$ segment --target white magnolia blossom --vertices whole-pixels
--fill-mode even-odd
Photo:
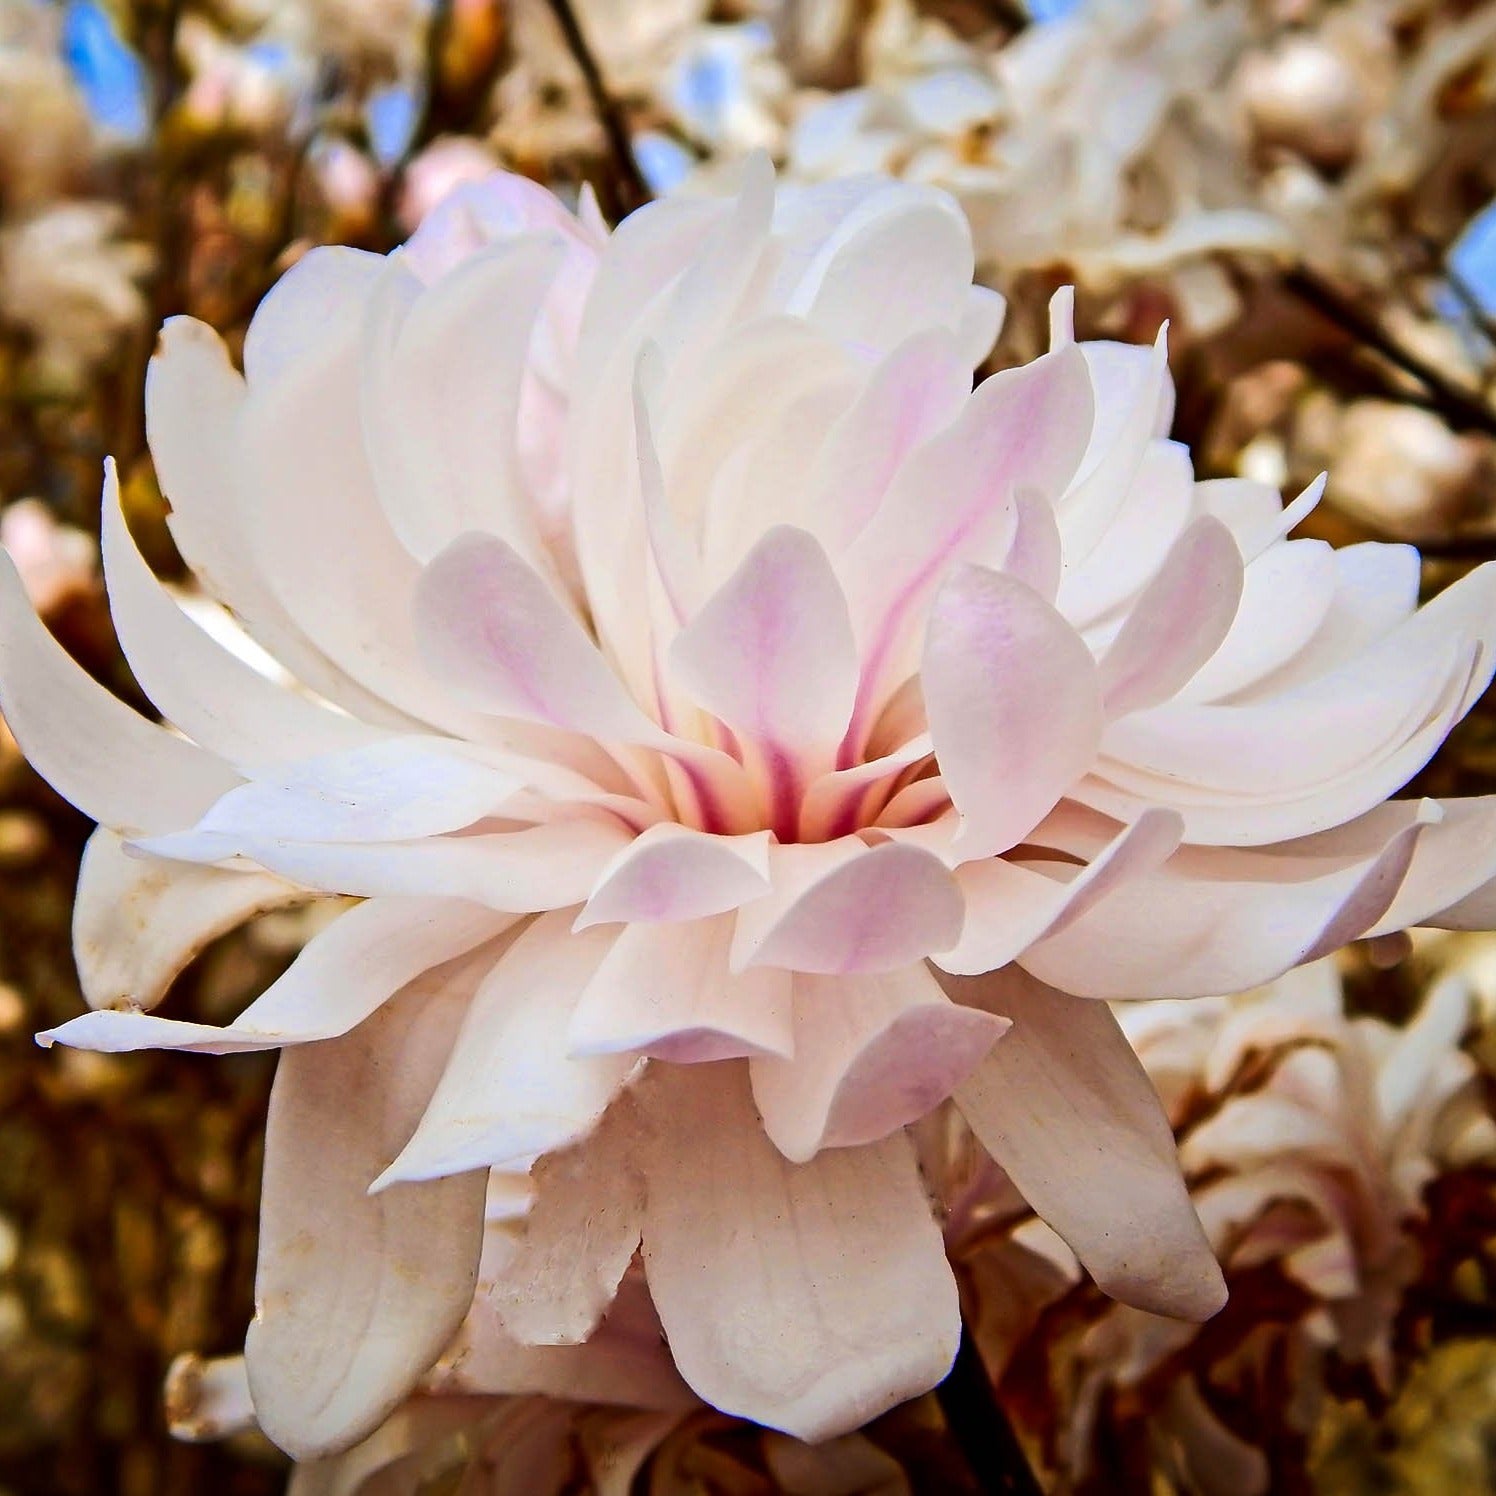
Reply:
[[[1477,570],[1418,611],[1416,552],[1286,538],[1314,503],[1242,480],[1195,482],[1187,450],[1167,438],[1173,392],[1163,348],[1075,342],[1062,296],[1048,354],[970,387],[995,338],[1002,303],[973,284],[968,221],[942,192],[871,177],[782,192],[760,158],[733,199],[654,203],[609,234],[587,199],[576,217],[535,184],[510,176],[458,191],[390,258],[335,247],[308,253],[260,306],[238,372],[210,328],[171,321],[147,381],[147,426],[175,540],[205,585],[307,690],[287,690],[226,654],[163,593],[130,539],[109,474],[102,517],[105,573],[126,658],[173,731],[135,716],[60,653],[8,572],[0,597],[0,699],[15,735],[50,781],[100,823],[84,858],[74,935],[89,1013],[42,1037],[93,1048],[283,1049],[268,1124],[256,1316],[246,1345],[249,1383],[262,1427],[302,1458],[354,1444],[396,1408],[475,1314],[529,1348],[588,1341],[636,1259],[680,1379],[712,1405],[813,1440],[852,1428],[945,1375],[961,1333],[956,1288],[905,1127],[947,1099],[1104,1290],[1148,1310],[1202,1319],[1221,1307],[1224,1282],[1180,1174],[1167,1114],[1105,999],[1213,994],[1253,986],[1363,934],[1426,921],[1489,923],[1496,809],[1483,801],[1392,801],[1492,678],[1495,568]],[[191,955],[239,919],[317,893],[359,897],[237,1021],[220,1029],[149,1013]]]

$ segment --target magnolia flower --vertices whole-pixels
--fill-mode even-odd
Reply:
[[[1347,1015],[1335,966],[1327,960],[1292,974],[1267,989],[1233,999],[1133,1004],[1120,1017],[1177,1123],[1192,1195],[1233,1290],[1231,1321],[1208,1331],[1117,1305],[1058,1315],[1039,1333],[1053,1397],[1025,1404],[1042,1410],[1046,1439],[1066,1489],[1110,1489],[1118,1444],[1146,1446],[1149,1468],[1167,1470],[1179,1489],[1232,1496],[1271,1490],[1270,1450],[1312,1432],[1331,1365],[1363,1368],[1385,1394],[1397,1391],[1392,1335],[1404,1294],[1422,1267],[1416,1231],[1426,1218],[1424,1188],[1441,1174],[1490,1163],[1496,1155],[1496,1131],[1475,1063],[1459,1046],[1470,1012],[1469,988],[1458,975],[1437,983],[1408,1027]],[[1012,1296],[1011,1284],[1039,1285],[1034,1313],[1066,1288],[1053,1245],[1031,1230],[1002,1241],[971,1261],[978,1295]]]
[[[608,234],[589,199],[575,218],[538,186],[512,176],[457,191],[394,256],[314,249],[267,296],[246,336],[242,378],[209,328],[170,321],[148,377],[147,426],[176,541],[205,584],[307,691],[288,690],[223,654],[164,596],[133,544],[106,475],[102,550],[115,618],[131,669],[176,732],[134,716],[55,649],[11,577],[0,594],[0,700],[17,738],[56,787],[100,822],[81,871],[75,942],[90,1012],[42,1038],[99,1048],[284,1049],[270,1110],[250,1384],[262,1427],[299,1457],[347,1446],[379,1423],[432,1365],[470,1309],[486,1217],[509,1245],[486,1263],[483,1298],[513,1341],[546,1346],[587,1339],[640,1246],[648,1290],[681,1377],[709,1404],[812,1440],[852,1428],[945,1375],[961,1333],[956,1290],[905,1127],[949,1097],[1022,1194],[1107,1291],[1151,1311],[1203,1318],[1221,1306],[1223,1281],[1181,1179],[1167,1117],[1105,998],[1223,993],[1261,982],[1364,933],[1431,919],[1484,925],[1496,854],[1486,802],[1383,802],[1423,764],[1491,678],[1494,569],[1477,570],[1416,613],[1417,553],[1285,539],[1312,504],[1245,481],[1194,482],[1187,451],[1165,438],[1172,396],[1164,349],[1076,343],[1060,297],[1052,352],[970,388],[1002,308],[976,287],[967,220],[939,191],[871,178],[782,193],[759,158],[735,200],[660,202]],[[360,896],[235,1023],[219,1029],[149,1014],[192,953],[239,918],[314,893]]]

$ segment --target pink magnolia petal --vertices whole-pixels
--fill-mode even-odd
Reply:
[[[283,1054],[272,1093],[267,1129],[255,1314],[246,1339],[246,1362],[257,1418],[267,1434],[293,1457],[307,1460],[348,1447],[375,1428],[407,1396],[457,1330],[473,1297],[483,1222],[484,1176],[481,1171],[369,1195],[369,1183],[397,1147],[426,1100],[449,1050],[471,988],[428,982],[339,1039]]]
[[[194,822],[211,804],[241,781],[223,761],[140,716],[100,685],[69,657],[36,616],[9,555],[0,557],[0,712],[33,766],[57,791],[95,820],[124,832],[169,832]]]
[[[95,1009],[156,1007],[177,975],[212,942],[254,916],[308,899],[306,891],[279,878],[246,870],[223,870],[179,864],[152,857],[128,854],[116,833],[102,826],[95,829],[84,850],[74,904],[72,930],[74,954],[84,999]]]
[[[537,1155],[578,1142],[589,1134],[637,1064],[631,1054],[573,1058],[568,1053],[567,1030],[575,1004],[614,942],[614,933],[598,929],[572,934],[568,914],[561,912],[536,919],[482,982],[431,1101],[405,1148],[377,1180],[380,1189],[480,1167],[527,1166]]]
[[[734,975],[727,968],[733,921],[725,917],[680,924],[638,924],[624,929],[582,993],[571,1018],[568,1032],[569,1052],[577,1056],[636,1052],[681,1063],[767,1053],[789,1055],[794,1045],[788,972],[759,967]]]
[[[977,388],[954,423],[910,456],[880,507],[838,562],[864,663],[864,690],[858,701],[858,716],[871,716],[874,687],[903,678],[927,605],[952,567],[964,561],[994,563],[1008,552],[1017,523],[1013,494],[1027,488],[1051,500],[1072,476],[1092,413],[1090,386],[1082,356],[1071,345],[1021,368],[998,373]]]
[[[217,1054],[269,1049],[335,1038],[362,1023],[401,988],[503,933],[514,921],[483,908],[449,899],[372,899],[348,911],[312,939],[289,968],[231,1024],[223,1026],[159,1018],[136,1010],[90,1012],[36,1036],[44,1047],[59,1042],[75,1047],[111,1052],[166,1048]]]
[[[1049,988],[1012,967],[980,979],[945,979],[954,999],[971,1002],[1012,1020],[1012,1028],[956,1093],[957,1104],[976,1135],[1038,1213],[1065,1239],[1104,1291],[1142,1309],[1189,1319],[1208,1319],[1225,1303],[1225,1283],[1192,1205],[1179,1166],[1172,1130],[1148,1076],[1108,1008]]]
[[[732,949],[732,969],[757,965],[828,974],[890,970],[955,944],[960,935],[963,912],[959,894],[950,873],[937,857],[916,847],[888,843],[870,848],[854,837],[835,842],[776,847],[771,854],[773,893],[740,909]]]
[[[1066,882],[1023,864],[994,858],[964,864],[956,874],[968,912],[962,938],[954,948],[931,958],[941,969],[954,974],[979,975],[1018,959],[1029,946],[1075,921],[1128,880],[1153,870],[1179,846],[1183,823],[1176,813],[1156,808],[1144,811]]]
[[[967,858],[989,856],[1021,841],[1093,762],[1102,727],[1096,667],[1083,641],[1057,612],[1020,581],[981,568],[964,566],[949,579],[936,601],[927,632],[921,678],[931,733],[944,782],[964,821],[956,846]]]
[[[901,1134],[864,1147],[826,1151],[806,1165],[792,1165],[763,1137],[741,1065],[666,1069],[649,1105],[654,1131],[645,1160],[649,1189],[644,1230],[645,1273],[677,1366],[695,1390],[716,1407],[815,1442],[845,1432],[940,1381],[952,1362],[961,1330],[955,1286],[908,1141]]]
[[[1203,667],[1209,671],[1214,656],[1231,630],[1243,592],[1243,571],[1240,555],[1228,529],[1219,521],[1204,515],[1189,526],[1171,548],[1159,571],[1144,587],[1100,663],[1099,681],[1108,718],[1113,718],[1169,700]]]
[[[1240,608],[1223,644],[1180,693],[1181,699],[1206,701],[1224,698],[1252,687],[1295,657],[1314,637],[1331,609],[1336,589],[1335,552],[1323,542],[1308,540],[1277,544],[1255,560],[1243,573]]]
[[[626,1096],[612,1105],[592,1135],[574,1147],[549,1154],[536,1163],[532,1176],[536,1202],[521,1220],[501,1229],[507,1234],[500,1271],[483,1282],[480,1292],[508,1333],[524,1344],[549,1345],[579,1344],[592,1335],[610,1304],[639,1244],[644,1211],[644,1182],[639,1155],[643,1140],[634,1109]]]
[[[840,1148],[876,1142],[926,1114],[968,1076],[1009,1025],[999,1017],[952,1003],[922,963],[891,972],[854,978],[799,976],[794,980],[794,1054],[751,1059],[752,1092],[768,1136],[791,1163],[804,1163],[824,1148]]]
[[[658,822],[635,839],[606,866],[574,927],[581,930],[593,924],[697,920],[728,911],[769,892],[769,833],[761,832],[738,836],[715,836],[670,822]]]
[[[767,532],[734,573],[677,636],[668,655],[671,673],[698,703],[743,736],[787,752],[831,755],[848,722],[857,688],[857,652],[842,590],[820,544],[807,532],[782,525]]]
[[[456,539],[424,571],[415,595],[416,628],[422,651],[432,670],[480,710],[525,721],[540,722],[616,742],[654,742],[662,735],[632,701],[578,621],[531,568],[502,539],[474,532]]]

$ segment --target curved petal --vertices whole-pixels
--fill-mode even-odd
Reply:
[[[1153,870],[1179,847],[1183,826],[1175,812],[1153,808],[1143,811],[1135,821],[1124,827],[1066,883],[1020,863],[993,858],[963,864],[956,874],[967,912],[961,941],[951,950],[931,956],[935,965],[952,974],[979,975],[1018,959],[1029,946],[1067,926],[1130,879]]]
[[[766,533],[733,574],[674,639],[669,654],[670,671],[694,700],[740,734],[788,753],[829,758],[846,728],[857,690],[858,658],[844,595],[824,551],[810,533],[780,525]]]
[[[640,834],[606,866],[574,927],[580,930],[594,924],[698,920],[731,910],[769,892],[769,833],[760,832],[737,836],[716,836],[671,822],[660,822]]]
[[[930,618],[920,676],[932,738],[943,779],[963,820],[955,846],[966,859],[989,856],[1020,842],[1094,762],[1102,722],[1097,670],[1086,644],[1066,621],[1026,585],[1000,573],[970,566],[959,569],[941,590]]]
[[[56,790],[91,818],[122,832],[170,832],[195,822],[208,807],[241,780],[219,759],[136,713],[92,678],[56,642],[36,616],[9,555],[0,556],[0,712],[32,765]]]
[[[480,1167],[516,1165],[522,1169],[542,1153],[574,1144],[588,1135],[638,1063],[630,1054],[570,1058],[566,1031],[576,1002],[614,942],[614,933],[600,929],[571,934],[568,915],[561,912],[536,919],[481,983],[431,1101],[405,1148],[376,1182],[380,1189]]]
[[[237,765],[283,759],[289,751],[312,754],[362,746],[383,737],[383,730],[329,709],[269,679],[215,642],[174,602],[149,569],[129,533],[122,510],[113,459],[106,461],[100,544],[112,615],[123,651],[140,686],[164,717],[200,744]]]
[[[369,1183],[400,1142],[425,1102],[451,1044],[471,988],[429,980],[342,1037],[282,1055],[272,1093],[267,1128],[255,1313],[246,1338],[246,1364],[257,1418],[267,1435],[297,1459],[309,1459],[348,1447],[375,1428],[414,1387],[456,1332],[472,1300],[482,1235],[485,1176],[481,1171],[370,1195]]]
[[[647,1113],[654,1127],[645,1160],[649,1187],[643,1237],[645,1273],[677,1366],[694,1389],[716,1407],[815,1442],[845,1432],[940,1381],[953,1361],[961,1329],[955,1286],[909,1142],[902,1134],[859,1148],[829,1150],[805,1165],[792,1165],[769,1143],[757,1121],[742,1066],[730,1061],[715,1067],[663,1067]]]
[[[375,899],[349,910],[311,940],[287,970],[231,1024],[223,1026],[159,1018],[137,1011],[95,1011],[36,1036],[45,1047],[55,1042],[106,1052],[167,1048],[217,1054],[269,1049],[335,1038],[364,1022],[400,989],[506,931],[514,921],[482,907],[447,899]]]
[[[986,1150],[1003,1167],[1030,1205],[1063,1237],[1105,1292],[1142,1309],[1183,1318],[1206,1319],[1225,1304],[1226,1286],[1183,1181],[1170,1124],[1142,1065],[1108,1007],[1056,991],[1012,967],[980,979],[944,979],[954,1000],[971,1002],[1010,1019],[1013,1026],[956,1093],[957,1105]]]
[[[1438,810],[1427,801],[1415,819],[1394,830],[1376,848],[1354,855],[1294,856],[1292,848],[1252,850],[1185,847],[1160,869],[1125,883],[1065,929],[1028,949],[1019,959],[1040,980],[1089,997],[1122,998],[1190,997],[1245,991],[1368,932],[1387,911],[1407,871],[1419,835]]]
[[[952,875],[935,855],[917,848],[889,842],[872,848],[851,837],[836,842],[775,847],[771,851],[772,894],[739,909],[731,956],[732,970],[761,965],[828,974],[890,970],[952,946],[959,939],[964,911]]]
[[[431,669],[479,710],[525,721],[539,722],[615,742],[656,743],[662,734],[640,711],[580,624],[533,569],[505,541],[474,531],[455,540],[423,571],[414,602],[417,636]]]
[[[1232,629],[1243,594],[1243,569],[1239,552],[1226,526],[1208,515],[1192,522],[1170,549],[1158,573],[1144,586],[1099,665],[1099,682],[1107,716],[1112,719],[1168,700],[1199,672],[1211,670],[1217,652]]]
[[[992,1014],[952,1003],[922,963],[878,975],[853,977],[797,976],[794,980],[794,1054],[750,1059],[753,1096],[769,1137],[790,1162],[804,1163],[822,1150],[873,1143],[925,1115],[966,1078],[1010,1025]]]
[[[118,834],[101,825],[92,833],[83,853],[73,911],[72,932],[74,955],[84,998],[93,1009],[133,1008],[147,1011],[159,1003],[178,974],[213,941],[258,914],[307,900],[307,891],[277,877],[248,870],[199,867],[127,852]]]
[[[788,973],[771,968],[755,968],[737,975],[729,972],[727,960],[733,921],[725,917],[682,924],[631,925],[623,930],[584,990],[571,1017],[568,1033],[569,1053],[578,1056],[635,1052],[677,1062],[696,1062],[764,1053],[789,1054],[794,1046]]]

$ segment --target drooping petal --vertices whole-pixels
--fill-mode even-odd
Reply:
[[[481,1167],[515,1165],[522,1169],[540,1154],[576,1143],[588,1135],[637,1064],[631,1054],[571,1058],[566,1033],[575,1004],[614,942],[614,932],[598,929],[572,934],[569,915],[561,911],[535,920],[481,983],[426,1112],[402,1152],[377,1180],[381,1188]]]
[[[957,1105],[979,1139],[1038,1213],[1062,1236],[1106,1293],[1151,1312],[1195,1319],[1211,1317],[1225,1302],[1225,1285],[1182,1178],[1170,1124],[1141,1063],[1107,1007],[1047,987],[1011,966],[981,979],[946,978],[944,984],[957,1002],[968,1001],[1011,1019],[1012,1027],[956,1093]]]
[[[177,975],[213,941],[258,914],[306,900],[307,892],[277,877],[248,870],[199,867],[126,852],[118,834],[101,825],[92,833],[83,853],[73,911],[72,939],[82,992],[91,1009],[151,1009],[158,1004]]]
[[[757,964],[825,974],[890,970],[952,946],[960,936],[963,910],[952,875],[934,854],[891,842],[872,847],[851,836],[837,842],[776,847],[771,850],[772,894],[744,906],[738,913],[731,958],[733,971]]]
[[[640,1127],[628,1097],[620,1097],[609,1109],[593,1134],[576,1146],[549,1154],[537,1162],[532,1174],[535,1202],[522,1219],[499,1229],[507,1235],[499,1273],[483,1282],[480,1292],[510,1334],[525,1344],[580,1344],[593,1333],[612,1300],[640,1242],[644,1205]]]
[[[1190,525],[1171,548],[1159,571],[1145,586],[1100,662],[1099,681],[1107,717],[1114,718],[1170,699],[1203,668],[1210,669],[1212,658],[1229,634],[1242,597],[1243,571],[1240,555],[1228,529],[1219,521],[1204,515]]]
[[[428,981],[339,1039],[283,1054],[272,1094],[267,1129],[255,1315],[246,1339],[246,1363],[258,1421],[269,1436],[295,1458],[308,1459],[346,1448],[379,1425],[430,1367],[457,1329],[472,1300],[482,1234],[485,1179],[481,1171],[369,1194],[369,1184],[400,1143],[432,1091],[471,990]]]
[[[646,1157],[649,1186],[643,1241],[646,1274],[676,1365],[693,1388],[715,1407],[814,1441],[845,1432],[940,1381],[952,1362],[961,1330],[955,1287],[909,1143],[901,1133],[865,1147],[829,1150],[805,1165],[792,1165],[768,1142],[754,1112],[744,1069],[737,1061],[711,1067],[661,1067],[660,1085],[649,1101],[653,1132]]]
[[[95,820],[123,832],[171,832],[194,822],[211,804],[241,781],[220,759],[140,716],[87,674],[50,635],[33,610],[15,566],[7,554],[0,558],[0,712],[32,765],[57,791]]]
[[[987,857],[1019,842],[1093,763],[1101,732],[1101,708],[1096,665],[1081,638],[1060,615],[1022,582],[979,567],[962,567],[942,587],[930,619],[920,677],[936,755],[950,796],[963,818],[956,848],[967,858]]]
[[[448,899],[373,899],[346,912],[309,942],[288,970],[228,1026],[159,1018],[139,1011],[92,1011],[37,1036],[46,1047],[55,1042],[107,1052],[165,1048],[218,1054],[267,1049],[335,1038],[362,1023],[401,988],[503,933],[514,921],[482,907]]]
[[[789,1054],[793,1045],[788,972],[758,967],[733,975],[727,960],[734,922],[728,917],[677,924],[634,924],[624,929],[584,990],[571,1017],[568,1039],[573,1056],[635,1052],[682,1063],[766,1053]]]
[[[791,1162],[804,1163],[823,1149],[874,1143],[926,1114],[968,1076],[1009,1026],[1004,1020],[986,1012],[952,1003],[922,963],[880,974],[855,977],[795,976],[793,1055],[757,1057],[749,1061],[753,1095],[768,1136]]]
[[[782,525],[767,532],[727,582],[709,600],[673,641],[669,657],[671,672],[696,701],[740,734],[798,756],[829,757],[845,730],[857,689],[857,650],[842,590],[820,544],[805,531]]]

